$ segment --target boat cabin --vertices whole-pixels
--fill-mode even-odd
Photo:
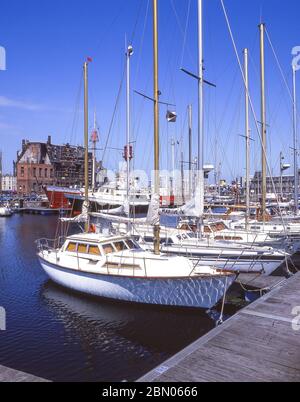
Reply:
[[[129,250],[134,250],[138,251],[141,250],[140,246],[133,240],[129,238],[127,239],[119,239],[107,241],[103,240],[98,242],[90,242],[82,240],[78,238],[68,238],[64,246],[62,251],[73,254],[79,255],[79,254],[97,257],[102,257],[111,254]]]

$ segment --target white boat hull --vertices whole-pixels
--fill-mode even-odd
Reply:
[[[12,216],[12,211],[8,208],[4,207],[0,207],[0,217],[8,217]]]
[[[190,249],[186,251],[176,247],[167,247],[162,250],[168,254],[180,255],[198,262],[198,265],[209,266],[213,266],[218,269],[235,272],[244,273],[254,273],[256,272],[266,276],[270,275],[286,261],[283,259],[279,259],[273,258],[265,259],[255,258],[255,256],[248,258],[241,253],[233,258],[229,253],[223,252],[223,258],[221,252],[214,254],[209,252],[209,248],[206,254],[200,251]]]
[[[236,277],[235,275],[222,275],[213,277],[197,276],[186,278],[142,278],[118,276],[112,275],[96,274],[64,268],[39,258],[42,267],[48,276],[56,283],[72,290],[84,293],[89,295],[121,301],[157,305],[184,307],[207,308],[211,308],[217,304],[234,281]]]

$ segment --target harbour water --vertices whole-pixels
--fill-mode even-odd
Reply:
[[[35,254],[35,240],[39,238],[54,238],[57,225],[57,216],[14,215],[13,217],[0,219],[0,305],[6,309],[7,317],[7,331],[0,331],[0,364],[54,381],[110,381],[135,380],[189,344],[215,327],[215,321],[205,311],[181,309],[175,309],[124,304],[89,298],[82,295],[72,293],[56,286],[47,278],[40,267]]]

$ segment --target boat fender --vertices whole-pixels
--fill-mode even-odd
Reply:
[[[90,227],[89,232],[92,233],[96,233],[96,226],[93,224],[91,224]]]

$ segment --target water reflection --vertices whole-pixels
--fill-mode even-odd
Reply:
[[[78,294],[67,291],[55,285],[51,282],[47,282],[43,288],[41,294],[42,300],[55,315],[57,320],[63,324],[65,331],[66,342],[73,342],[76,337],[79,346],[84,352],[86,359],[85,366],[89,372],[104,373],[106,380],[124,379],[131,380],[135,379],[148,370],[152,368],[177,351],[214,327],[214,322],[204,311],[183,309],[183,310],[117,303],[98,299],[88,298]]]

